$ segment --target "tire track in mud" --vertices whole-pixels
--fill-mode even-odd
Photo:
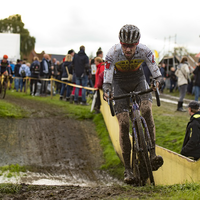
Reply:
[[[17,99],[16,97],[6,96],[6,100],[11,103],[18,105],[24,109],[28,109],[31,113],[30,118],[18,119],[0,119],[0,138],[0,165],[2,166],[12,164],[17,164],[31,167],[31,171],[35,173],[35,174],[28,172],[26,177],[21,177],[20,182],[31,183],[35,183],[42,179],[51,179],[58,180],[67,185],[82,185],[86,186],[91,185],[112,184],[112,177],[98,169],[103,162],[102,150],[99,143],[99,140],[96,134],[94,125],[89,121],[79,121],[68,118],[62,109],[55,106],[45,104],[40,102],[24,99]]]

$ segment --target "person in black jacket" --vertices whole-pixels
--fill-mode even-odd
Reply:
[[[176,87],[177,83],[177,76],[175,74],[175,69],[176,68],[172,67],[171,66],[169,74],[170,80],[170,92],[171,94]]]
[[[14,83],[15,81],[15,87],[17,93],[20,87],[20,78],[19,80],[20,77],[19,70],[21,66],[22,60],[18,59],[17,60],[17,64],[15,65],[14,72],[15,78]]]
[[[190,120],[187,125],[186,132],[184,140],[183,145],[181,152],[182,155],[189,157],[195,160],[198,160],[200,157],[200,118],[199,103],[195,101],[193,101],[189,103],[188,108],[188,112],[191,117]]]
[[[87,86],[88,80],[89,61],[89,59],[85,52],[85,47],[83,46],[81,46],[79,51],[78,54],[75,54],[73,60],[72,64],[74,68],[74,72],[76,77],[76,85],[81,85],[82,83],[82,86]],[[81,104],[84,105],[89,105],[86,102],[86,89],[82,89],[82,100]],[[76,87],[74,99],[74,103],[77,104],[78,104],[78,99],[79,89],[80,88]]]
[[[39,77],[40,71],[40,64],[39,59],[36,55],[36,57],[34,57],[34,61],[32,63],[30,67],[31,77],[34,79],[31,79],[30,84],[30,95],[35,96],[37,89],[37,85]]]
[[[40,78],[43,79],[49,79],[51,75],[51,66],[49,58],[49,55],[48,54],[44,54],[43,58],[40,64]],[[42,80],[41,83],[41,95],[42,95],[46,96],[47,92],[47,88],[48,82],[47,80]]]
[[[195,97],[195,101],[199,102],[198,101],[198,100],[200,93],[200,60],[199,58],[198,64],[193,72],[194,76],[195,74],[194,79],[195,77],[194,83],[194,87]]]

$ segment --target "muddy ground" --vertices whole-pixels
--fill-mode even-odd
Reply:
[[[79,121],[66,117],[66,113],[60,108],[40,102],[36,101],[21,99],[7,95],[6,101],[17,105],[29,111],[29,118],[17,119],[0,119],[0,165],[18,164],[24,166],[28,166],[30,169],[26,176],[22,176],[17,182],[23,186],[17,194],[0,194],[0,198],[5,199],[77,199],[116,199],[117,196],[121,195],[125,197],[138,197],[129,190],[124,190],[122,186],[122,180],[118,180],[112,177],[100,169],[100,167],[104,161],[101,147],[96,133],[94,124],[90,121]],[[50,185],[50,186],[45,185],[45,181]]]

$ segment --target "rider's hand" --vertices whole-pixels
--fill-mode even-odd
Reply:
[[[151,89],[152,87],[153,91],[156,91],[158,87],[159,90],[160,86],[160,82],[155,80],[153,80],[155,81],[151,83]]]
[[[107,83],[103,83],[102,87],[103,91],[103,97],[105,101],[108,101],[108,97],[110,100],[111,96],[111,84]]]
[[[159,76],[161,77],[158,77],[152,81],[151,86],[151,87],[155,92],[158,88],[158,91],[164,83],[163,77]]]

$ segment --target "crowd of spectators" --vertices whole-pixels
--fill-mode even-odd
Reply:
[[[15,64],[9,61],[8,56],[4,56],[6,58],[0,61],[0,70],[4,68],[4,62],[9,73],[10,85],[10,90],[13,85],[13,89],[17,92],[26,92],[28,85],[30,85],[30,95],[35,96],[46,96],[50,94],[49,88],[51,88],[50,82],[50,78],[54,77],[53,86],[55,93],[60,95],[60,100],[65,100],[75,104],[88,105],[86,95],[91,93],[94,94],[95,92],[94,88],[98,89],[97,82],[99,74],[104,70],[103,53],[100,48],[96,53],[96,58],[91,59],[86,55],[84,46],[81,46],[77,54],[73,49],[69,50],[66,56],[60,61],[55,58],[51,58],[48,54],[44,54],[41,61],[36,55],[33,59],[32,63],[27,62],[23,60],[18,59]],[[95,109],[99,110],[100,106],[100,102],[99,91],[98,93],[98,100],[95,105]],[[82,88],[81,86],[85,87],[89,87],[93,88],[93,90]],[[78,87],[70,85],[70,82],[78,86]],[[14,79],[14,85],[11,84]],[[69,100],[73,98],[73,102]],[[100,71],[99,66],[102,66]],[[93,68],[91,67],[93,64]]]

